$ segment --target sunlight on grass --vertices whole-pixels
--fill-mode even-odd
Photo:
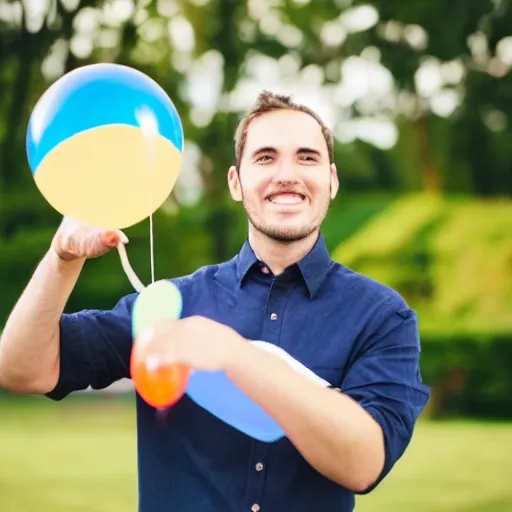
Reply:
[[[448,512],[463,512],[486,510],[486,512],[503,512],[512,510],[512,491],[508,469],[512,463],[512,450],[506,448],[512,445],[512,424],[504,424],[461,422],[423,423],[418,425],[414,438],[408,450],[391,475],[371,495],[360,498],[357,504],[357,512],[383,511]]]
[[[106,400],[96,403],[41,404],[42,399],[34,403],[27,401],[30,407],[23,407],[19,404],[6,410],[6,402],[0,402],[2,417],[0,428],[0,510],[12,512],[98,512],[137,511],[135,423],[134,412],[131,407]]]
[[[14,512],[137,512],[135,416],[132,401],[117,401],[106,398],[96,401],[70,399],[57,405],[41,399],[0,400],[0,510]],[[512,424],[502,424],[467,422],[447,422],[443,423],[421,423],[406,454],[389,477],[372,494],[358,498],[356,512],[471,512],[475,511],[502,512],[512,510],[512,491],[508,470],[512,463]]]

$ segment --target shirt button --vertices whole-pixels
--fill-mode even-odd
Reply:
[[[270,320],[275,320],[277,319],[277,315],[276,313],[272,313],[270,317],[272,319]]]
[[[260,506],[257,504],[253,504],[251,507],[251,511],[254,512],[259,512],[260,510]]]
[[[261,462],[259,462],[255,465],[256,471],[258,471],[259,472],[263,470],[264,466]]]

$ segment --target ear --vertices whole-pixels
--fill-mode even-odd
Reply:
[[[228,173],[228,183],[231,196],[233,200],[239,202],[243,200],[240,180],[238,172],[235,166],[230,166]]]
[[[339,187],[339,182],[337,169],[335,164],[334,163],[330,165],[331,173],[331,200],[335,198],[337,194]]]

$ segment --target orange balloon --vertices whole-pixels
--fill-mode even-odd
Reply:
[[[132,349],[131,364],[131,376],[136,390],[146,403],[158,409],[169,407],[173,405],[185,394],[190,376],[190,368],[184,365],[170,364],[153,364],[152,356],[135,342]]]

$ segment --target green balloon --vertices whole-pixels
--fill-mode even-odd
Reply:
[[[132,312],[132,332],[135,339],[148,325],[155,322],[168,319],[173,320],[179,319],[181,315],[183,305],[181,292],[176,285],[169,281],[165,280],[161,280],[147,286],[138,296],[135,301]]]

